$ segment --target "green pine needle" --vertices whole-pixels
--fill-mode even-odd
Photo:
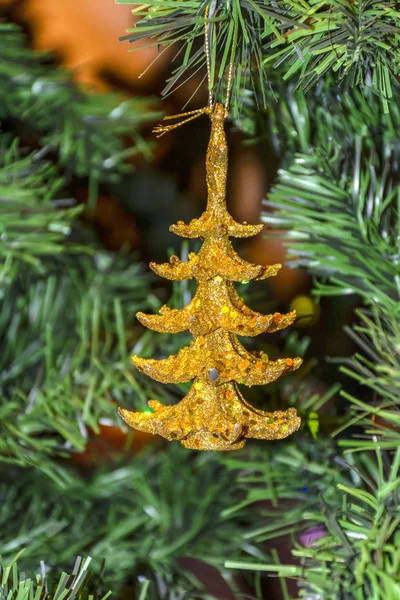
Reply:
[[[149,145],[144,141],[140,130],[143,124],[160,118],[160,113],[155,112],[153,102],[135,99],[123,100],[115,93],[95,93],[73,81],[71,74],[60,67],[50,63],[50,55],[33,51],[27,45],[25,38],[18,27],[10,23],[0,22],[0,33],[2,44],[0,51],[0,122],[11,119],[16,129],[24,132],[24,136],[36,137],[41,147],[41,157],[57,152],[57,160],[67,174],[83,177],[90,175],[101,179],[116,180],[119,173],[127,172],[130,168],[126,159],[138,153],[150,156]],[[131,147],[127,148],[124,137],[132,141]]]
[[[251,509],[227,516],[226,511],[241,499],[243,492],[241,487],[223,466],[218,455],[211,453],[192,453],[172,444],[164,451],[152,455],[148,452],[132,458],[129,464],[111,467],[94,472],[90,478],[81,476],[73,470],[65,471],[66,485],[63,490],[47,476],[31,470],[22,474],[20,470],[8,471],[8,481],[0,486],[0,553],[7,563],[22,547],[24,570],[31,572],[41,560],[46,560],[46,567],[51,575],[58,569],[71,569],[71,555],[90,553],[94,572],[98,573],[103,567],[103,578],[106,586],[116,592],[125,579],[135,583],[130,596],[136,598],[137,582],[144,577],[151,582],[151,598],[167,598],[186,590],[189,598],[202,592],[202,586],[180,563],[180,557],[191,556],[221,569],[228,552],[239,561],[255,553],[260,560],[266,559],[266,555],[243,536],[252,521]],[[179,477],[176,477],[176,466],[179,465]]]
[[[370,86],[380,96],[383,108],[387,112],[393,93],[392,87],[399,72],[400,58],[399,44],[400,14],[390,1],[357,0],[352,3],[342,0],[322,3],[315,0],[300,2],[272,2],[268,0],[223,0],[219,2],[204,0],[176,0],[168,2],[164,0],[152,0],[143,6],[128,0],[117,0],[117,3],[137,5],[133,12],[139,19],[134,28],[119,39],[134,44],[134,48],[154,45],[165,49],[176,44],[174,60],[177,64],[163,93],[167,94],[199,70],[206,79],[204,37],[205,24],[209,30],[210,50],[210,86],[216,101],[224,98],[223,77],[227,75],[229,64],[233,65],[232,107],[236,119],[241,111],[240,101],[243,88],[262,90],[262,102],[266,105],[264,92],[268,86],[267,65],[278,69],[285,80],[296,77],[299,89],[308,90],[330,72],[340,81],[346,80],[351,86]]]
[[[296,444],[290,443],[274,451],[228,461],[235,470],[242,469],[242,483],[248,487],[247,500],[237,507],[239,511],[246,503],[259,502],[276,498],[275,506],[262,508],[259,521],[265,524],[244,535],[250,542],[271,544],[275,537],[292,535],[292,556],[302,564],[284,564],[249,560],[243,561],[229,560],[224,563],[226,568],[265,572],[298,580],[299,597],[311,600],[318,596],[324,600],[335,600],[341,598],[362,600],[396,598],[400,591],[399,560],[399,535],[400,513],[398,501],[400,490],[399,468],[400,464],[400,449],[392,459],[376,445],[375,453],[357,454],[345,461],[337,453],[334,443],[328,444],[326,440],[314,443],[314,448],[298,439]]]
[[[57,585],[54,585],[54,580],[50,582],[45,570],[45,566],[42,562],[42,572],[31,578],[19,570],[19,561],[24,552],[23,549],[8,562],[4,561],[0,555],[0,600],[24,600],[28,599],[41,600],[62,600],[66,599],[77,600],[105,600],[110,597],[111,592],[103,593],[99,590],[99,586],[92,583],[89,568],[91,557],[84,559],[77,557],[71,574],[62,573]],[[140,597],[145,600],[146,594]]]

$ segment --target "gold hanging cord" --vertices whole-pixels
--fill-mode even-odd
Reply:
[[[208,106],[184,113],[173,115],[168,115],[163,118],[163,120],[170,120],[183,117],[185,118],[176,124],[168,125],[158,125],[153,129],[153,133],[156,133],[158,138],[166,133],[183,125],[195,119],[204,114],[212,114],[214,105],[211,83],[211,67],[210,58],[209,35],[209,29],[210,23],[208,22],[209,10],[209,5],[207,5],[205,12],[205,31],[204,29],[205,41],[206,65],[207,71],[208,93]],[[233,67],[233,63],[230,62],[228,74],[228,79],[227,84],[224,115],[226,119],[229,112],[229,103],[231,90]]]

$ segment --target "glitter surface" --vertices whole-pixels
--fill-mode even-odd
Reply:
[[[237,335],[252,336],[285,328],[294,321],[296,313],[264,315],[247,308],[231,282],[259,280],[276,275],[282,265],[262,266],[249,263],[238,257],[228,237],[250,237],[260,232],[263,226],[236,223],[228,212],[226,205],[226,187],[228,156],[224,127],[224,108],[218,103],[211,117],[212,126],[206,161],[208,199],[206,211],[200,217],[186,224],[180,221],[169,229],[178,235],[190,238],[199,237],[203,239],[203,244],[198,254],[190,253],[187,262],[181,262],[178,257],[172,256],[169,263],[159,265],[152,263],[151,268],[162,277],[173,280],[195,278],[198,286],[195,296],[187,306],[179,310],[162,306],[159,315],[137,314],[139,321],[152,330],[171,333],[190,331],[195,339],[176,355],[160,360],[131,357],[137,368],[161,383],[177,383],[195,380],[188,394],[177,405],[165,406],[155,400],[148,402],[152,412],[134,412],[123,409],[118,410],[124,420],[134,428],[162,436],[169,440],[178,440],[187,448],[202,450],[231,450],[243,448],[246,438],[275,439],[285,438],[299,428],[300,420],[294,408],[271,413],[256,409],[248,404],[240,392],[237,383],[249,386],[266,384],[299,367],[302,362],[300,358],[271,361],[265,353],[250,352],[237,340]]]

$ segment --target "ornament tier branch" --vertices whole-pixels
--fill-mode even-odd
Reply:
[[[172,256],[169,263],[160,264],[150,263],[151,269],[161,277],[172,280],[195,279],[199,282],[206,281],[218,276],[231,281],[239,281],[262,280],[275,275],[282,268],[280,264],[269,266],[254,265],[240,258],[232,247],[225,229],[214,223],[215,227],[213,232],[204,236],[204,242],[198,254],[190,253],[186,262],[180,261],[178,257]],[[218,227],[218,232],[215,231]]]
[[[198,376],[205,380],[214,381],[218,384],[226,383],[232,381],[248,386],[263,385],[273,382],[282,375],[299,367],[302,361],[298,358],[294,359],[289,358],[270,361],[266,354],[252,353],[246,350],[238,341],[235,335],[221,329],[217,329],[206,336],[199,336],[187,347],[183,348],[179,353],[163,360],[145,359],[135,356],[132,360],[138,369],[161,383],[172,383],[187,382]]]
[[[236,223],[226,209],[226,186],[228,159],[224,125],[224,108],[218,103],[211,117],[212,127],[206,162],[208,197],[206,210],[199,219],[193,219],[188,225],[180,221],[170,229],[181,237],[200,237],[204,241],[198,254],[190,253],[187,262],[182,262],[174,255],[168,263],[160,265],[152,263],[151,268],[162,277],[174,280],[195,278],[199,287],[191,302],[180,311],[163,306],[159,315],[137,314],[138,319],[149,328],[161,332],[175,333],[189,329],[195,339],[177,354],[162,360],[146,359],[134,356],[133,361],[137,368],[161,383],[176,383],[194,380],[193,386],[184,399],[174,406],[164,406],[155,400],[148,402],[153,413],[142,413],[120,410],[121,416],[134,428],[161,435],[169,440],[179,440],[187,448],[210,450],[228,450],[242,448],[246,438],[279,439],[286,437],[299,428],[300,420],[294,409],[269,413],[251,407],[240,393],[237,383],[249,386],[266,384],[274,381],[282,375],[298,368],[302,362],[300,358],[289,358],[270,361],[265,353],[249,352],[238,342],[237,335],[250,336],[282,329],[293,323],[296,313],[263,315],[248,308],[238,294],[232,282],[266,279],[277,274],[282,265],[263,266],[250,264],[237,256],[228,236],[249,237],[257,234],[263,226]]]
[[[214,231],[215,225],[215,218],[212,211],[208,208],[199,219],[194,219],[187,225],[182,221],[178,221],[178,223],[170,226],[170,231],[181,237],[190,238],[195,238],[204,237]],[[249,225],[245,222],[242,224],[235,222],[233,218],[227,212],[222,216],[222,220],[219,225],[221,228],[225,228],[226,233],[231,237],[242,238],[250,237],[256,235],[261,232],[263,228],[263,224],[253,225]]]
[[[189,331],[195,336],[204,336],[218,329],[224,330],[239,335],[252,337],[265,332],[272,333],[291,325],[295,319],[296,315],[295,311],[282,316],[279,312],[272,315],[263,315],[248,308],[238,294],[232,283],[224,280],[219,276],[199,284],[196,294],[189,304],[181,310],[171,309],[164,305],[160,310],[160,315],[149,315],[139,312],[136,316],[142,324],[155,331],[173,333]]]

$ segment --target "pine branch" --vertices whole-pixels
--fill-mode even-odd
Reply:
[[[48,56],[30,50],[18,27],[0,22],[2,42],[0,76],[0,116],[5,133],[0,137],[0,288],[2,353],[0,359],[0,461],[39,468],[58,480],[63,479],[53,459],[85,448],[89,427],[97,431],[100,417],[116,419],[115,402],[134,394],[144,403],[149,391],[148,384],[139,384],[130,371],[129,346],[135,342],[136,332],[124,330],[132,323],[136,311],[155,302],[149,291],[149,280],[134,259],[109,255],[98,250],[89,234],[84,234],[77,221],[81,208],[61,195],[70,175],[89,176],[92,190],[92,201],[96,199],[96,183],[102,179],[114,179],[127,168],[126,159],[131,153],[148,149],[139,132],[141,125],[155,114],[143,112],[151,105],[134,100],[122,102],[115,94],[94,94],[76,84],[68,73],[51,64]],[[123,140],[127,136],[134,140],[134,147],[128,151]],[[23,144],[42,148],[33,152],[25,149]],[[17,138],[16,131],[21,133],[22,142]]]
[[[400,513],[397,499],[400,489],[399,469],[400,453],[398,449],[393,460],[377,447],[375,456],[366,453],[356,454],[347,460],[337,455],[334,445],[325,439],[318,444],[288,444],[274,452],[233,461],[232,468],[242,470],[247,488],[254,482],[263,481],[263,487],[256,491],[251,488],[244,503],[271,500],[274,508],[261,509],[260,520],[264,525],[246,534],[248,540],[259,543],[285,535],[292,535],[292,555],[302,564],[280,564],[278,557],[276,563],[244,562],[230,560],[225,563],[226,568],[243,569],[296,578],[301,598],[312,600],[317,596],[326,600],[341,598],[362,600],[395,598],[400,593],[400,580],[397,567],[398,527]]]
[[[25,571],[32,571],[43,557],[47,558],[46,567],[51,575],[57,569],[71,568],[71,555],[81,554],[84,550],[91,555],[94,572],[99,572],[104,559],[103,578],[106,586],[117,592],[123,580],[130,581],[134,587],[130,596],[136,598],[136,583],[143,577],[151,581],[152,598],[175,598],[185,591],[188,597],[206,597],[199,582],[179,565],[179,558],[186,556],[197,558],[220,568],[228,552],[238,559],[253,554],[264,560],[266,555],[251,543],[245,542],[244,533],[252,520],[250,511],[244,511],[239,515],[225,515],[231,504],[239,501],[243,491],[229,472],[223,468],[217,454],[194,454],[171,445],[167,450],[149,457],[148,453],[137,456],[130,464],[96,472],[90,479],[81,477],[75,471],[65,472],[66,486],[62,489],[46,476],[37,472],[16,470],[3,472],[0,477],[4,483],[0,486],[0,522],[1,532],[0,551],[7,562],[21,547],[25,547],[22,563]],[[175,468],[178,464],[180,469],[177,479]]]
[[[151,102],[135,99],[123,100],[115,93],[95,93],[74,82],[70,74],[59,67],[51,64],[49,55],[36,52],[27,47],[25,39],[17,26],[9,23],[0,23],[0,34],[2,42],[0,77],[0,119],[4,126],[19,131],[20,136],[36,137],[42,149],[41,156],[56,152],[58,162],[64,169],[66,174],[74,174],[82,177],[90,175],[98,180],[115,180],[118,174],[129,169],[126,159],[138,153],[149,155],[149,146],[142,138],[140,130],[144,123],[157,119],[161,114],[155,112]],[[131,139],[133,145],[128,148],[123,138]]]
[[[281,31],[296,25],[296,21],[291,18],[291,6],[282,2],[282,7],[255,0],[212,3],[202,0],[165,2],[160,0],[155,0],[149,5],[137,5],[133,12],[139,19],[134,28],[129,30],[127,35],[121,37],[120,41],[129,41],[132,45],[145,39],[145,45],[156,45],[167,47],[178,44],[176,56],[180,64],[174,71],[162,93],[166,95],[184,80],[200,69],[206,74],[206,55],[204,47],[204,36],[206,23],[209,31],[211,72],[210,86],[216,94],[216,100],[224,98],[221,87],[222,77],[227,73],[229,64],[233,64],[233,75],[232,104],[236,106],[243,81],[253,74],[253,61],[256,65],[255,79],[259,79],[263,87],[266,83],[266,75],[263,63],[263,45],[266,39],[284,39]],[[117,3],[132,4],[137,3],[124,0],[117,0]],[[301,24],[300,27],[308,29],[308,26]],[[138,49],[144,44],[137,44]]]
[[[395,130],[400,119],[397,109],[385,117],[379,109],[379,101],[366,90],[364,98],[357,92],[336,99],[327,82],[326,95],[319,94],[307,104],[302,95],[289,93],[287,102],[282,102],[274,118],[275,123],[281,122],[278,131],[295,128],[296,136],[291,135],[291,141],[284,144],[289,150],[283,157],[284,168],[279,170],[277,182],[272,189],[265,204],[279,212],[264,214],[264,220],[271,225],[289,231],[292,261],[291,266],[303,265],[324,279],[316,284],[318,294],[359,294],[367,304],[378,302],[395,309],[399,298],[397,255],[398,250],[397,231],[397,189],[399,178],[397,163],[399,154]],[[315,126],[311,128],[311,112],[316,111]],[[322,106],[316,107],[321,99]]]
[[[350,402],[351,410],[344,426],[337,431],[338,434],[346,427],[357,425],[363,427],[363,435],[359,435],[349,440],[343,440],[339,442],[345,447],[355,451],[375,449],[377,440],[384,449],[398,449],[400,441],[400,404],[398,391],[400,383],[400,359],[398,350],[400,342],[399,317],[399,310],[387,314],[380,306],[374,306],[369,310],[356,311],[360,322],[352,328],[347,327],[346,331],[359,347],[360,352],[355,354],[351,360],[345,361],[341,369],[345,374],[353,378],[361,385],[370,389],[375,400],[372,405],[362,399],[356,398],[344,391],[343,396]]]
[[[27,577],[25,573],[20,571],[18,562],[21,558],[22,550],[6,564],[0,555],[0,600],[23,600],[27,598],[35,598],[35,600],[56,600],[60,598],[67,598],[79,600],[83,600],[89,597],[95,600],[106,600],[111,595],[111,591],[103,595],[99,588],[99,584],[95,585],[90,581],[92,573],[88,570],[92,558],[83,559],[77,556],[72,574],[62,573],[57,583],[48,580],[43,561],[42,564],[42,571],[33,578]],[[147,596],[143,595],[142,600]]]
[[[362,425],[364,435],[340,442],[346,447],[356,451],[374,449],[378,437],[383,448],[396,448],[398,444],[400,363],[398,359],[400,274],[398,259],[399,224],[398,217],[399,153],[396,130],[400,122],[399,111],[394,106],[390,115],[385,115],[378,99],[365,90],[365,97],[355,91],[335,98],[328,85],[307,104],[302,94],[289,92],[287,102],[281,102],[269,129],[275,141],[284,132],[282,145],[273,144],[282,154],[283,167],[278,174],[278,179],[269,196],[268,205],[278,211],[264,215],[268,224],[287,230],[283,235],[289,240],[291,263],[304,266],[317,276],[315,291],[320,295],[358,294],[367,309],[357,312],[361,323],[346,331],[360,347],[360,352],[343,363],[342,371],[360,384],[364,393],[359,399],[343,391],[343,396],[350,402],[348,418],[337,434],[350,425]]]
[[[40,151],[28,154],[21,151],[17,139],[10,141],[9,136],[2,135],[0,139],[0,219],[1,223],[0,248],[0,289],[6,289],[17,275],[23,264],[40,273],[43,268],[42,257],[53,256],[67,250],[68,244],[67,239],[71,232],[72,223],[81,211],[80,207],[61,208],[60,205],[72,205],[71,201],[56,200],[63,180],[57,176],[57,170],[48,162],[39,159]]]
[[[164,95],[200,69],[205,74],[204,28],[207,23],[210,38],[211,86],[217,99],[223,98],[222,79],[230,62],[234,67],[232,102],[235,118],[240,112],[241,89],[262,89],[263,105],[268,82],[267,65],[278,68],[285,79],[296,77],[300,88],[307,90],[329,73],[334,73],[341,83],[344,79],[352,86],[370,86],[380,97],[386,113],[393,94],[392,87],[399,72],[400,56],[399,49],[399,14],[392,2],[387,1],[357,0],[351,4],[346,0],[333,1],[322,4],[313,0],[306,2],[271,2],[267,0],[242,0],[215,2],[199,0],[166,2],[162,0],[153,0],[150,4],[140,5],[130,0],[116,0],[123,4],[137,4],[133,12],[139,19],[134,28],[119,39],[139,46],[158,45],[165,48],[177,44],[178,65],[164,90]]]
[[[133,397],[142,399],[143,406],[150,391],[147,383],[138,383],[130,367],[130,346],[136,334],[127,328],[133,323],[135,311],[148,306],[149,279],[142,271],[142,267],[129,259],[119,258],[98,251],[91,256],[64,256],[62,261],[54,257],[47,261],[44,276],[37,276],[26,269],[21,269],[15,284],[4,290],[0,323],[1,337],[3,341],[0,363],[2,401],[0,405],[0,459],[23,465],[34,465],[55,475],[57,471],[49,461],[52,455],[69,453],[68,449],[83,450],[87,440],[87,426],[97,430],[99,418],[117,419],[115,403]]]
[[[345,185],[334,183],[339,176],[338,171],[332,173],[332,165],[320,157],[297,155],[290,170],[280,170],[279,181],[270,194],[266,205],[280,209],[279,213],[265,217],[267,222],[277,227],[291,231],[291,255],[296,257],[291,262],[292,266],[310,266],[314,273],[325,278],[326,283],[316,283],[319,294],[360,294],[368,304],[374,300],[389,303],[394,309],[399,300],[397,281],[399,274],[398,266],[392,259],[397,249],[393,243],[395,232],[390,229],[390,221],[395,218],[389,204],[397,199],[395,189],[382,197],[382,189],[391,188],[393,182],[378,177],[374,169],[360,168],[361,144],[355,147],[356,172],[348,173]]]
[[[307,4],[307,22],[310,26],[308,32],[297,27],[289,31],[286,40],[287,48],[282,48],[282,43],[270,43],[271,55],[265,60],[285,70],[284,79],[288,79],[296,73],[299,78],[298,86],[307,91],[329,73],[334,73],[338,84],[345,80],[352,86],[370,86],[380,97],[385,112],[389,111],[389,102],[393,95],[392,85],[396,82],[396,77],[399,71],[400,57],[398,50],[400,15],[392,2],[375,2],[371,0],[362,0],[351,3],[346,0],[340,0],[321,4],[313,1]]]

